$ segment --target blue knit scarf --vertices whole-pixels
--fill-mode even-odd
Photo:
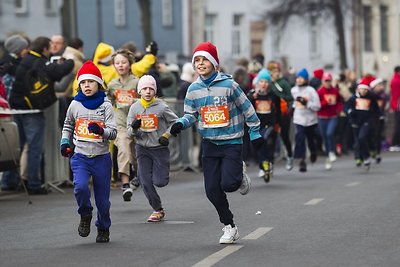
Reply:
[[[104,99],[106,96],[106,95],[103,91],[99,91],[93,95],[91,96],[87,96],[83,94],[81,90],[79,90],[77,95],[74,98],[74,100],[81,102],[83,106],[89,109],[93,110],[97,108],[102,104],[104,103]]]

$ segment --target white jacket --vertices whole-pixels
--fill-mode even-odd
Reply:
[[[305,126],[305,127],[317,124],[318,120],[317,116],[317,112],[321,106],[319,97],[315,89],[310,86],[306,85],[304,86],[296,86],[291,89],[291,93],[294,99],[293,106],[294,110],[293,119],[294,124]],[[305,106],[295,99],[300,96],[308,100]]]

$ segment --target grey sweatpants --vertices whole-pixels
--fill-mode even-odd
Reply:
[[[170,153],[168,147],[163,147],[155,149],[148,148],[135,144],[136,153],[138,169],[138,177],[140,181],[143,191],[149,202],[152,208],[156,211],[162,209],[162,205],[160,197],[157,192],[155,186],[159,187],[163,187],[167,185],[169,181],[170,161]]]

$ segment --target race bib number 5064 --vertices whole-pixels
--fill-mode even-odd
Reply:
[[[205,128],[213,128],[224,127],[228,125],[230,120],[229,113],[227,105],[224,105],[220,106],[216,106],[202,107],[200,110],[204,129]]]

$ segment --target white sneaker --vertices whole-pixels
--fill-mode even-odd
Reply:
[[[327,170],[331,170],[332,168],[332,164],[330,159],[328,159],[330,158],[326,159],[325,164],[325,169]]]
[[[131,198],[133,194],[133,190],[130,188],[123,188],[123,197],[124,201],[131,201]]]
[[[261,169],[260,168],[258,175],[259,179],[260,178],[264,177],[265,173],[265,171]]]
[[[239,234],[237,226],[236,225],[233,229],[231,225],[226,225],[222,230],[224,233],[220,239],[219,242],[221,244],[231,244],[235,242],[235,241],[239,239]]]
[[[289,171],[293,169],[294,165],[294,159],[291,157],[287,157],[286,162],[286,169]]]
[[[330,161],[333,162],[334,162],[338,159],[337,158],[334,152],[329,152],[328,156]]]
[[[250,191],[251,185],[251,181],[248,175],[247,174],[246,169],[246,165],[244,161],[243,162],[243,177],[241,187],[240,185],[239,190],[240,194],[245,195]]]

